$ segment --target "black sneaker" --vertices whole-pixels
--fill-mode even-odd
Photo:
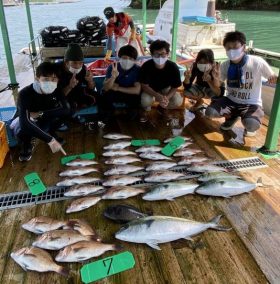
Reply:
[[[32,157],[32,148],[33,148],[31,143],[27,144],[23,143],[21,147],[21,150],[19,156],[19,161],[21,162],[26,161],[30,161]]]
[[[228,131],[226,130],[231,130],[236,122],[238,121],[239,117],[231,117],[233,118],[226,119],[224,123],[221,124],[220,129],[223,130]]]

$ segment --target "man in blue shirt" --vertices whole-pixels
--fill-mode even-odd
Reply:
[[[114,104],[119,103],[125,104],[127,106],[128,110],[132,112],[140,108],[140,94],[141,86],[139,80],[140,66],[136,65],[136,60],[138,55],[137,50],[133,47],[129,45],[121,47],[118,54],[119,58],[119,62],[115,62],[108,67],[103,87],[103,94],[100,100],[99,105],[101,109],[109,114],[114,110]]]

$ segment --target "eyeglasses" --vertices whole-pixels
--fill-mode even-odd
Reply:
[[[158,58],[162,57],[160,58],[166,58],[168,55],[168,53],[155,53],[154,52],[153,57]]]

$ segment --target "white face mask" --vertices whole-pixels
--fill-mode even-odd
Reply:
[[[45,81],[40,81],[40,87],[43,93],[46,94],[52,94],[55,90],[57,87],[57,82]]]
[[[211,70],[212,66],[211,64],[199,64],[198,62],[197,67],[199,70],[199,71],[203,72],[207,72],[207,71]]]
[[[168,59],[168,57],[163,57],[165,58],[159,57],[160,58],[153,57],[153,61],[158,65],[164,65]]]
[[[226,52],[227,55],[230,60],[235,61],[241,59],[244,54],[243,46],[237,49],[231,49],[227,51]]]
[[[122,59],[122,57],[119,61],[122,69],[124,70],[128,70],[132,68],[134,65],[135,64],[134,61],[133,61],[129,59]]]
[[[70,66],[69,67],[69,71],[73,74],[77,74],[82,70],[82,66],[81,68],[74,68]]]

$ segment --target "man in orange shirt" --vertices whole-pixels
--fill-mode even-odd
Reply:
[[[137,50],[139,54],[143,54],[143,48],[141,44],[141,41],[137,38],[134,23],[132,19],[128,14],[120,12],[121,13],[116,13],[112,7],[108,7],[104,9],[104,14],[108,22],[106,30],[108,37],[107,48],[107,52],[104,60],[109,60],[111,56],[112,52],[112,45],[113,35],[115,36],[116,44],[115,43],[116,50],[117,55],[119,50],[123,46],[127,44],[134,46]]]

